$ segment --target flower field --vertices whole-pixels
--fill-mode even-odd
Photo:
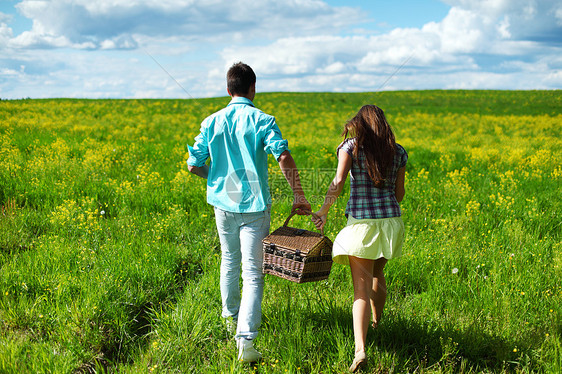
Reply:
[[[71,100],[67,99],[0,101],[0,373],[200,373],[204,372],[313,373],[344,373],[353,359],[352,286],[348,268],[334,264],[329,280],[299,285],[267,275],[263,307],[263,323],[256,344],[265,359],[254,367],[237,363],[235,345],[220,317],[219,268],[220,249],[212,209],[205,201],[205,181],[186,172],[187,144],[192,144],[203,118],[226,105],[230,98],[187,100]],[[414,91],[346,94],[324,93],[258,93],[254,104],[275,117],[296,161],[308,200],[318,209],[336,168],[335,152],[343,125],[363,104],[374,103],[384,109],[398,141],[408,152],[405,196],[402,206],[407,235],[402,257],[387,264],[388,299],[379,329],[368,332],[368,372],[381,373],[562,373],[562,132],[562,91]],[[273,197],[272,228],[280,226],[291,211],[290,191],[274,159],[270,157],[270,186]],[[325,232],[332,240],[346,221],[344,213],[349,187],[331,210]],[[312,229],[313,225],[304,217],[294,217],[290,224]]]

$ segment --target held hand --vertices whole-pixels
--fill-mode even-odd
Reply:
[[[318,230],[323,230],[325,224],[327,220],[327,214],[325,214],[320,211],[319,211],[312,214],[311,219],[315,225]]]
[[[298,209],[297,214],[300,215],[305,215],[310,213],[311,211],[311,206],[304,195],[298,195],[300,196],[295,196],[292,208],[292,211]]]

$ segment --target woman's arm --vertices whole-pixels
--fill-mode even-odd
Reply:
[[[338,164],[335,178],[332,181],[327,192],[322,206],[315,214],[319,219],[312,219],[319,230],[323,228],[327,218],[328,211],[342,191],[346,181],[347,177],[352,165],[352,158],[345,150],[341,149],[338,152]]]
[[[395,195],[397,202],[401,202],[405,194],[405,186],[404,188],[405,180],[405,166],[398,170],[395,185]]]

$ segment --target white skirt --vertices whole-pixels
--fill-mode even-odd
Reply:
[[[401,217],[397,217],[377,219],[356,219],[349,215],[347,224],[338,234],[334,241],[332,255],[334,263],[349,265],[348,256],[353,256],[361,258],[375,260],[383,257],[389,259],[400,257],[402,254],[402,247],[404,240],[404,225]]]

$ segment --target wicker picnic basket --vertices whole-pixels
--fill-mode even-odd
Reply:
[[[283,226],[279,228],[263,239],[264,260],[263,265],[263,272],[289,280],[298,283],[310,282],[322,280],[328,278],[331,270],[332,262],[332,241],[321,233],[314,232],[296,228],[288,227],[288,222],[298,211],[293,211],[286,220]]]

